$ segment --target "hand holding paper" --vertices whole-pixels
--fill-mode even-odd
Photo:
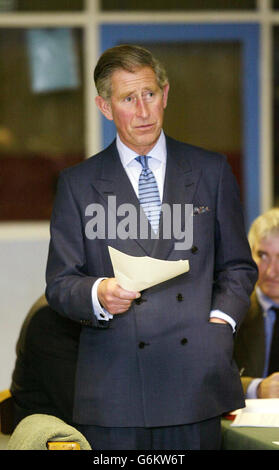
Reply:
[[[106,311],[113,315],[118,314],[125,313],[130,307],[133,301],[141,295],[139,292],[133,292],[122,288],[118,283],[116,277],[104,279],[99,283],[97,293],[99,302]]]
[[[131,256],[121,252],[109,246],[109,251],[114,271],[115,278],[116,278],[119,285],[124,289],[138,292],[182,274],[189,271],[189,264],[188,260],[168,261],[152,258],[147,256],[139,257]]]

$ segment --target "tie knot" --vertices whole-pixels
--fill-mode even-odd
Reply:
[[[148,163],[148,158],[150,158],[150,157],[143,155],[145,156],[139,156],[135,158],[138,162],[142,165],[143,169],[147,169],[149,168]]]

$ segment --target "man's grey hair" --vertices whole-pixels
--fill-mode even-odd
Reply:
[[[150,67],[155,73],[159,87],[163,90],[163,88],[168,82],[167,74],[162,64],[154,57],[150,51],[140,46],[125,44],[123,45],[115,46],[105,51],[100,57],[94,71],[94,80],[97,91],[100,96],[107,100],[109,100],[111,96],[111,75],[117,70],[122,69],[134,73],[137,69],[145,67]]]
[[[279,235],[279,207],[274,207],[263,214],[257,217],[253,222],[251,226],[248,234],[248,238],[251,249],[254,247],[257,242],[271,235]]]

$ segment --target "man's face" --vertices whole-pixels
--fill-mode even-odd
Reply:
[[[258,284],[264,294],[266,295],[277,303],[279,303],[279,234],[273,234],[255,243],[252,251],[253,257],[258,267]]]
[[[167,100],[169,85],[166,85],[163,90],[159,88],[155,74],[150,67],[137,68],[134,73],[119,69],[112,74],[111,83],[111,98],[108,102],[99,96],[96,99],[96,103],[100,110],[109,120],[113,120],[115,124],[121,140],[125,144],[140,155],[146,155],[155,144],[159,137],[162,127],[164,110],[167,104]]]

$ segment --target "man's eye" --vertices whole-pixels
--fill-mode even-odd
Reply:
[[[124,101],[130,103],[128,102],[132,102],[132,97],[129,96],[125,98]]]

